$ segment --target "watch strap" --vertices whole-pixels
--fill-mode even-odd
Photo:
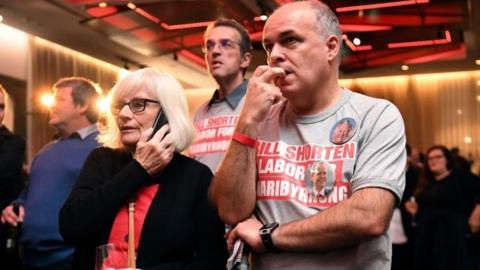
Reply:
[[[266,249],[271,252],[278,252],[279,250],[275,246],[273,242],[272,235],[273,231],[280,225],[276,222],[272,222],[274,223],[269,223],[262,226],[259,231],[260,236],[262,240],[262,242]]]

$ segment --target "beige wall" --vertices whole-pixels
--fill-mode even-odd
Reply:
[[[462,155],[467,156],[471,154],[476,161],[476,170],[479,171],[480,157],[480,71],[466,71],[462,72],[441,73],[417,75],[365,78],[346,80],[342,80],[341,84],[355,91],[363,92],[368,95],[387,99],[393,102],[399,109],[404,119],[408,143],[423,151],[436,144],[443,144],[450,148],[459,147]]]
[[[215,88],[211,87],[213,88],[207,88],[189,89],[185,89],[184,93],[185,93],[187,100],[190,115],[193,120],[193,116],[199,107],[204,103],[210,99],[214,92]]]

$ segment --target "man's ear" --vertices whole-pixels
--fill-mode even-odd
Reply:
[[[327,53],[327,57],[328,61],[332,61],[337,58],[338,54],[341,53],[340,50],[340,41],[337,36],[333,35],[331,35],[326,39]]]
[[[250,66],[251,58],[251,53],[249,52],[245,52],[243,56],[242,57],[240,65],[241,68],[248,68],[249,64]]]
[[[78,104],[77,106],[76,104],[76,108],[79,113],[79,114],[84,115],[86,115],[89,105],[90,104],[86,104],[82,105]]]

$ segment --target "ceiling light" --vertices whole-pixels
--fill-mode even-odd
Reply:
[[[101,2],[97,5],[102,8],[103,8],[107,7],[107,3],[105,2]]]
[[[480,59],[476,59],[478,60],[475,60],[475,64],[480,66]]]
[[[480,101],[480,95],[477,95],[476,99],[479,103]]]
[[[471,144],[472,142],[472,138],[469,136],[465,136],[464,138],[464,142],[467,144]]]
[[[359,46],[361,44],[361,40],[358,38],[354,38],[352,42],[353,42],[354,45]]]
[[[462,115],[463,114],[463,110],[461,109],[457,109],[457,113],[458,115]]]
[[[212,21],[205,21],[203,22],[188,23],[182,24],[170,25],[164,22],[162,22],[161,21],[160,26],[167,30],[177,30],[194,28],[205,27],[214,22]]]
[[[407,65],[402,65],[401,68],[404,72],[405,71],[409,70],[409,66]]]
[[[268,16],[264,14],[263,14],[259,16],[255,16],[254,19],[253,17],[254,21],[266,21],[268,18]]]
[[[127,7],[133,10],[134,9],[136,8],[136,5],[130,2],[130,3],[127,4]]]
[[[353,51],[361,51],[372,50],[372,46],[371,45],[355,46],[352,41],[351,41],[345,33],[344,35],[343,33],[342,38],[345,42],[346,45]]]

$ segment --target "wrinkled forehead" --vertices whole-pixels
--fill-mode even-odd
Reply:
[[[263,32],[263,42],[273,40],[277,38],[281,35],[288,32],[302,32],[311,29],[315,26],[315,16],[313,11],[309,9],[304,5],[298,5],[299,8],[293,8],[297,6],[297,5],[287,5],[276,10],[268,19],[265,24]]]
[[[238,30],[230,26],[220,25],[210,29],[205,33],[204,38],[204,42],[206,42],[209,40],[214,40],[227,39],[232,40],[238,42],[240,42],[241,36]]]

